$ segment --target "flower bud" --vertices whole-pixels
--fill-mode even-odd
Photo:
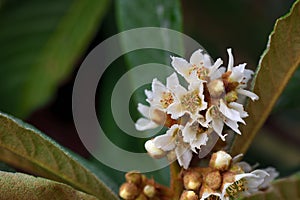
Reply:
[[[126,173],[125,177],[127,182],[131,182],[137,185],[140,185],[142,177],[141,173],[137,171],[131,171],[127,173]]]
[[[198,196],[194,191],[189,191],[187,190],[183,192],[180,198],[180,200],[197,200],[199,199]]]
[[[224,92],[225,94],[225,89],[223,81],[219,79],[216,79],[212,81],[207,85],[210,95],[212,96],[210,97],[216,98],[220,97]]]
[[[183,179],[185,189],[189,190],[193,190],[195,191],[199,189],[201,185],[202,181],[202,177],[201,176],[198,172],[194,171],[189,171],[184,174]]]
[[[146,185],[143,190],[143,192],[147,197],[151,198],[155,196],[156,192],[156,190],[154,186],[152,185]]]
[[[119,196],[124,199],[126,200],[130,200],[136,198],[139,193],[137,186],[135,184],[126,182],[122,184],[119,190]]]
[[[220,188],[221,187],[222,179],[221,175],[219,171],[214,171],[209,173],[204,177],[204,181],[208,187],[214,190],[216,190]]]
[[[164,157],[166,153],[167,152],[165,152],[159,148],[158,148],[154,145],[153,140],[148,140],[147,142],[146,140],[145,147],[145,148],[151,157],[159,159],[160,158]]]
[[[217,170],[224,171],[228,170],[229,167],[232,159],[232,157],[224,151],[219,151],[217,152],[212,154],[212,156],[210,160],[209,166]]]

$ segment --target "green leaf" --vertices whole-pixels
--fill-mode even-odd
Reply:
[[[245,119],[247,125],[241,127],[242,136],[235,137],[231,151],[233,155],[246,152],[257,132],[261,128],[271,111],[277,100],[300,63],[300,45],[299,47],[300,39],[300,2],[297,0],[294,4],[290,12],[285,16],[277,20],[273,31],[270,36],[267,48],[261,58],[257,72],[253,81],[254,85],[253,90],[260,98],[257,102],[249,102],[246,110],[249,112],[249,117]]]
[[[68,184],[75,188],[87,193],[95,196],[101,199],[117,199],[117,197],[91,172],[57,144],[49,138],[33,127],[19,120],[4,114],[0,113],[0,160],[20,169],[24,170],[36,175]]]
[[[299,194],[300,188],[300,173],[298,173],[288,178],[285,178],[277,180],[273,182],[271,188],[264,192],[253,195],[249,197],[246,197],[239,200],[275,200],[273,199],[280,200],[293,200],[300,199],[300,192]]]
[[[108,0],[96,0],[78,1],[74,0],[56,1],[51,1],[43,0],[39,1],[31,0],[27,1],[16,0],[5,2],[0,11],[0,67],[0,98],[1,100],[0,109],[8,113],[12,113],[16,116],[21,117],[27,116],[30,112],[48,102],[51,98],[59,85],[72,71],[75,64],[89,44],[97,29],[108,4]]]
[[[49,180],[42,178],[38,178],[28,175],[20,173],[16,173],[2,172],[0,170],[0,187],[1,199],[15,199],[13,200],[23,199],[40,200],[38,199],[49,200],[54,200],[52,199],[61,200],[73,200],[77,199],[88,200],[97,200],[97,198],[93,196],[87,194],[76,190],[69,186],[61,183]]]
[[[125,60],[124,62],[123,57],[119,59],[108,68],[102,78],[103,82],[99,84],[100,98],[101,103],[99,103],[99,120],[104,131],[113,142],[121,148],[135,152],[145,152],[144,145],[146,138],[139,138],[133,137],[122,131],[122,128],[118,127],[112,114],[110,106],[106,106],[111,104],[111,97],[107,94],[111,94],[114,86],[124,73],[133,68],[139,65],[147,63],[160,63],[170,65],[170,53],[166,51],[151,49],[143,49],[128,53],[124,56]],[[115,4],[117,25],[119,32],[135,28],[144,27],[156,27],[169,28],[180,32],[182,25],[181,11],[180,0],[156,0],[152,1],[144,0],[116,0]],[[137,102],[145,102],[145,96],[143,91],[140,89],[133,94],[130,103],[130,112],[131,116],[135,121],[139,116],[137,109]],[[167,168],[158,172],[146,174],[150,177],[154,175],[156,180],[161,183],[167,185],[169,177],[168,175]],[[136,77],[132,74],[130,82],[127,82],[122,85],[125,89],[122,91],[128,91],[132,86],[137,84],[137,79],[141,79],[141,76]],[[163,67],[162,70],[157,70],[156,73],[165,78],[170,71],[166,72]],[[122,37],[121,44],[124,49],[128,49],[128,41]],[[175,45],[184,52],[181,41],[177,41],[171,45]],[[163,34],[161,38],[163,46],[170,45],[166,39]],[[106,172],[113,174],[117,176],[115,170],[105,168]],[[128,106],[124,103],[119,105],[124,108],[128,109]],[[124,181],[124,178],[121,173],[118,180]],[[144,39],[151,41],[151,37]],[[119,113],[123,113],[121,110]]]

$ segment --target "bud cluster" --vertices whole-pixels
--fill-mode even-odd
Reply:
[[[126,173],[125,178],[126,178],[126,182],[122,184],[119,190],[119,195],[122,199],[127,200],[167,200],[168,198],[166,194],[165,197],[162,196],[164,187],[155,183],[153,179],[149,180],[146,176],[136,171],[133,171]]]

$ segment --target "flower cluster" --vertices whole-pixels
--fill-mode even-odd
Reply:
[[[252,168],[247,162],[236,162],[241,156],[237,156],[232,159],[230,155],[223,151],[218,151],[212,155],[208,168],[191,168],[183,173],[183,181],[185,190],[182,194],[180,200],[212,200],[210,199],[219,200],[224,200],[235,199],[241,196],[245,196],[253,194],[268,187],[270,182],[279,174],[274,168],[268,168],[264,170],[252,170]]]
[[[241,134],[238,123],[245,123],[243,119],[249,115],[245,112],[240,97],[246,96],[254,100],[258,99],[257,95],[245,89],[248,81],[254,72],[245,68],[246,64],[240,64],[234,67],[234,61],[231,49],[228,49],[229,60],[227,69],[222,66],[223,62],[220,58],[212,62],[210,56],[202,50],[198,50],[193,53],[189,62],[180,57],[172,57],[172,65],[178,74],[180,74],[188,83],[187,89],[180,84],[176,72],[166,78],[166,86],[155,78],[152,83],[152,91],[146,90],[145,92],[149,106],[138,104],[138,110],[144,116],[135,123],[138,130],[145,130],[155,128],[161,125],[168,127],[166,133],[149,140],[145,144],[145,148],[152,157],[159,158],[166,156],[170,159],[177,159],[179,164],[186,169],[188,168],[193,154],[199,152],[201,146],[206,145],[210,135],[214,130],[224,142],[226,135],[223,134],[223,128],[225,124],[236,133]]]

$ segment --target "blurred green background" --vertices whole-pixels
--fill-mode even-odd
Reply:
[[[72,116],[72,89],[77,70],[85,57],[94,47],[105,39],[121,31],[133,28],[147,26],[157,26],[170,28],[181,31],[195,39],[209,52],[213,59],[220,57],[227,63],[226,48],[232,47],[235,57],[235,63],[247,62],[249,68],[255,69],[262,53],[266,47],[268,37],[272,30],[276,19],[288,12],[294,1],[290,0],[267,0],[263,1],[255,0],[239,0],[208,1],[202,0],[179,1],[175,0],[152,1],[142,0],[88,1],[78,0],[48,1],[44,0],[38,1],[5,0],[0,2],[0,110],[20,118],[32,124],[53,138],[58,142],[85,157],[90,157],[77,135]],[[261,167],[272,165],[280,171],[282,177],[300,170],[300,104],[300,71],[297,70],[261,131],[257,136],[245,157],[252,164],[259,163]],[[151,62],[158,62],[167,63],[168,53],[154,50],[143,50],[134,52],[115,61],[105,73],[98,86],[97,105],[99,120],[104,130],[115,144],[129,150],[140,152],[144,152],[143,145],[146,139],[137,139],[122,133],[114,122],[110,109],[110,96],[115,83],[125,72],[136,65]],[[98,163],[98,165],[119,183],[123,181],[120,177],[123,173],[112,170]],[[133,120],[137,119],[139,115],[136,111],[136,102],[133,98],[130,108]],[[154,174],[160,178],[160,182],[166,183],[168,176],[165,169]],[[141,98],[143,89],[150,86],[146,86],[138,90],[135,95]],[[161,13],[157,11],[158,6],[163,9]]]

